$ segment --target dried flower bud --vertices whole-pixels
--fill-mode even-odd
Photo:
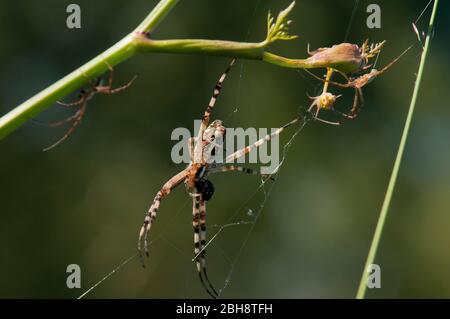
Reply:
[[[340,43],[342,44],[335,45],[330,48],[320,48],[310,53],[311,55],[306,61],[307,64],[315,65],[313,67],[330,67],[346,73],[352,73],[361,70],[367,63],[361,49],[358,45],[347,43]]]

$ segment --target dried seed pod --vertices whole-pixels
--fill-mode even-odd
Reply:
[[[355,72],[361,69],[365,66],[365,60],[362,55],[359,46],[354,44],[346,43],[340,43],[342,44],[335,45],[330,48],[320,48],[312,52],[310,52],[311,56],[306,60],[307,63],[313,65],[316,67],[324,66],[322,67],[330,67],[336,69],[345,73],[350,73]]]
[[[367,40],[360,48],[357,44],[343,43],[335,45],[330,48],[320,48],[308,54],[312,55],[305,62],[316,67],[330,67],[347,74],[350,73],[354,73],[362,70],[366,68],[370,59],[380,52],[385,42],[386,41],[376,44],[372,44],[369,48]]]

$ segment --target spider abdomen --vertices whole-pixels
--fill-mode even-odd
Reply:
[[[202,195],[202,199],[204,199],[206,201],[210,200],[212,197],[214,193],[214,186],[212,182],[206,179],[202,178],[202,179],[197,180],[194,185],[198,192],[199,193]]]

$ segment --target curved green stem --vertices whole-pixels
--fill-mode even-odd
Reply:
[[[379,217],[369,252],[363,271],[356,298],[362,300],[366,294],[368,275],[369,276],[368,270],[369,266],[373,264],[377,253],[383,229],[385,224],[396,182],[410,128],[419,90],[425,64],[429,49],[431,36],[438,4],[438,0],[435,0],[433,10],[431,15],[426,39],[422,54],[418,72],[410,105],[407,117],[403,131],[397,154],[392,172]]]
[[[0,140],[9,134],[25,122],[34,117],[49,106],[87,83],[89,78],[97,77],[107,71],[110,66],[114,66],[120,63],[139,52],[192,54],[203,55],[212,55],[258,60],[284,67],[293,68],[317,68],[330,67],[338,69],[341,64],[348,65],[347,69],[355,67],[353,61],[348,59],[344,61],[340,58],[328,58],[324,60],[298,59],[290,59],[266,52],[266,48],[276,40],[290,40],[296,37],[288,34],[287,26],[291,23],[287,16],[294,6],[294,2],[277,16],[276,21],[269,14],[268,21],[268,35],[264,41],[253,43],[215,40],[193,39],[167,40],[156,40],[149,38],[149,35],[174,7],[180,0],[161,0],[158,4],[136,29],[112,47],[47,88],[29,99],[5,115],[0,118]]]

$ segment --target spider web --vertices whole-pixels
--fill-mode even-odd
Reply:
[[[222,223],[208,226],[209,234],[205,249],[211,249],[212,246],[220,252],[225,260],[228,264],[228,270],[218,290],[219,296],[227,289],[232,279],[235,270],[249,240],[278,180],[279,173],[286,159],[290,149],[295,139],[308,123],[311,119],[303,117],[300,124],[296,124],[296,130],[291,135],[288,141],[283,145],[281,161],[276,169],[275,180],[261,179],[257,187],[231,215],[227,220]],[[177,246],[165,237],[167,230],[177,218],[181,211],[187,210],[189,200],[185,200],[179,208],[173,215],[157,237],[151,240],[149,247],[163,240],[169,246],[174,249],[187,260],[193,265],[195,256],[192,256],[192,249],[187,252]],[[232,257],[219,244],[218,240],[226,231],[239,227],[247,227],[248,229],[244,234],[243,239]],[[133,260],[137,260],[138,253],[134,253],[126,258],[103,277],[77,298],[80,299],[86,296]],[[239,68],[239,73],[236,96],[236,100],[234,108],[227,117],[228,121],[233,119],[238,113],[240,109],[240,102],[245,68],[241,61]],[[187,271],[184,287],[181,292],[181,296],[186,297],[189,281],[198,278],[194,275],[194,267],[191,267],[191,271]],[[256,3],[250,19],[248,29],[244,41],[247,41],[251,33],[254,18],[262,0],[258,0]],[[354,6],[345,36],[345,40],[348,38],[358,6],[359,0],[355,0]],[[316,91],[322,84],[316,84],[299,70],[298,74]],[[258,195],[263,198],[258,200],[256,205],[251,203]]]

